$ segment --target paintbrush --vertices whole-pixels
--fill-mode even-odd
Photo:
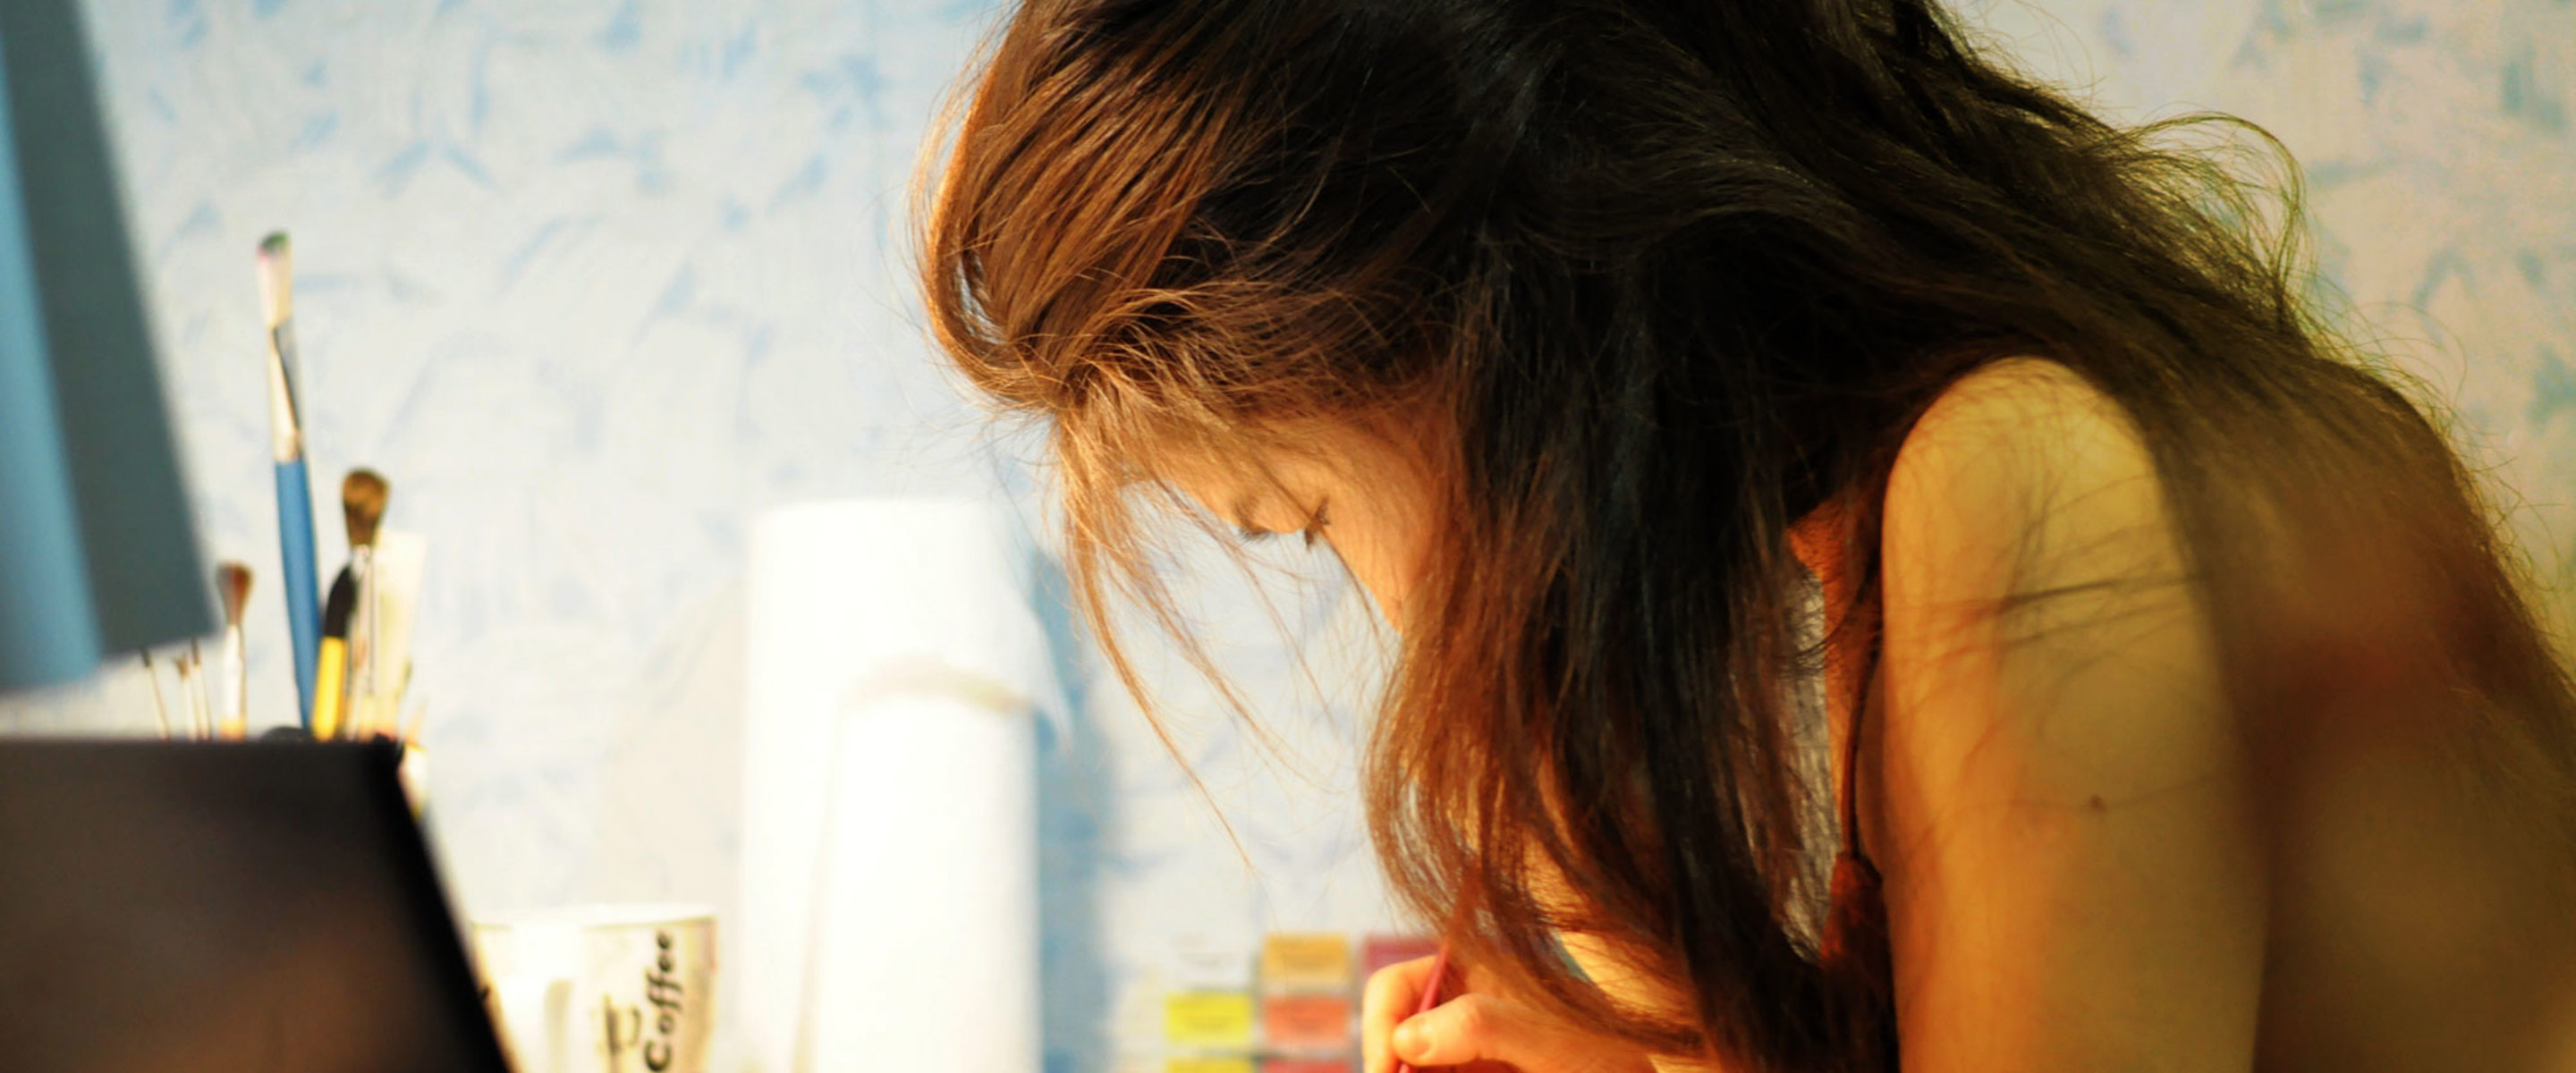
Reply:
[[[351,552],[350,568],[357,595],[357,619],[352,625],[354,664],[351,693],[359,699],[354,708],[356,730],[361,737],[373,735],[382,688],[382,644],[385,636],[379,568],[375,554],[390,495],[389,481],[373,470],[361,469],[351,472],[343,487],[344,516]]]
[[[397,734],[412,669],[410,653],[427,552],[427,538],[386,525],[379,530],[370,559],[367,592],[374,608],[366,651],[373,681],[373,697],[361,702],[368,716],[368,729],[375,734]]]
[[[243,621],[252,581],[251,568],[238,562],[224,561],[217,566],[215,576],[224,617],[223,660],[228,687],[224,695],[224,709],[219,728],[220,736],[231,741],[247,738],[247,696],[246,643]]]
[[[1413,1016],[1421,1016],[1439,1005],[1450,962],[1450,948],[1444,943],[1439,949],[1427,974]],[[1415,1068],[1411,1063],[1400,1060],[1394,1066],[1396,1073],[1414,1073]]]
[[[187,654],[178,661],[184,699],[188,706],[190,735],[193,739],[204,740],[213,737],[213,720],[199,645],[191,638]]]
[[[298,364],[292,313],[292,258],[287,236],[282,232],[267,236],[258,249],[259,280],[268,339],[268,376],[281,560],[281,567],[302,721],[309,727],[314,715],[321,629],[312,511],[304,450]]]
[[[157,722],[162,738],[167,741],[172,735],[172,729],[156,671],[149,650],[145,649],[138,652],[141,664],[151,690]]]
[[[316,737],[362,736],[369,728],[363,724],[364,708],[374,695],[370,650],[374,637],[370,578],[374,547],[389,498],[389,485],[378,473],[362,468],[349,472],[342,485],[342,503],[351,559],[334,579],[325,607],[323,639],[317,691]]]
[[[342,736],[349,697],[348,676],[350,646],[348,632],[355,605],[354,588],[347,584],[348,573],[345,568],[336,578],[324,607],[323,634],[319,645],[311,733],[318,740],[331,740]]]

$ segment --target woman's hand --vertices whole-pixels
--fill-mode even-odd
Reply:
[[[1362,1018],[1363,1073],[1393,1073],[1397,1060],[1422,1068],[1464,1067],[1482,1073],[1511,1069],[1526,1073],[1645,1073],[1651,1068],[1644,1053],[1634,1046],[1561,1023],[1507,997],[1474,990],[1471,975],[1453,961],[1443,990],[1456,996],[1426,1012],[1414,1016],[1434,958],[1422,958],[1389,966],[1372,975],[1364,992]]]

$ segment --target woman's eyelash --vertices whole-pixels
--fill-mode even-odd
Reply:
[[[1302,540],[1304,546],[1311,549],[1323,536],[1323,531],[1329,524],[1329,514],[1320,506],[1310,517],[1306,526],[1295,532]],[[1282,531],[1264,529],[1238,523],[1235,528],[1239,539],[1245,543],[1258,543],[1285,535]]]
[[[1305,547],[1311,549],[1321,537],[1324,529],[1329,525],[1328,505],[1319,505],[1309,520],[1308,524],[1301,532]]]

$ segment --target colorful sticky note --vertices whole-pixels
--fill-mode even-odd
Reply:
[[[1261,987],[1267,991],[1347,991],[1352,985],[1350,949],[1347,937],[1340,934],[1300,934],[1278,933],[1266,937],[1261,960]]]
[[[1440,947],[1437,939],[1431,937],[1415,935],[1382,935],[1369,935],[1363,943],[1362,970],[1363,976],[1370,975],[1390,965],[1435,955]]]
[[[1165,1001],[1165,1034],[1167,1044],[1184,1047],[1249,1049],[1253,1042],[1255,1020],[1253,999],[1249,994],[1237,992],[1184,991],[1167,995]]]
[[[1230,1056],[1172,1056],[1166,1059],[1163,1073],[1255,1073],[1255,1062],[1250,1056],[1234,1055]],[[1345,1069],[1339,1073],[1349,1073]]]
[[[1352,1003],[1345,994],[1280,994],[1265,996],[1262,1002],[1262,1018],[1265,1041],[1271,1047],[1292,1050],[1340,1049],[1350,1047],[1352,1040]]]
[[[1293,1057],[1268,1057],[1260,1062],[1260,1073],[1352,1073],[1353,1063],[1346,1058]]]

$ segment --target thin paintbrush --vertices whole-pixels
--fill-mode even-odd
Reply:
[[[420,534],[401,531],[388,524],[379,530],[371,558],[367,581],[375,609],[367,652],[375,696],[365,705],[374,733],[397,734],[411,673],[411,643],[427,554],[427,540]]]
[[[268,337],[268,374],[282,573],[302,722],[309,728],[313,719],[321,627],[314,531],[302,431],[303,424],[292,313],[292,256],[287,236],[281,232],[266,237],[258,251],[259,277]]]
[[[199,645],[191,638],[187,654],[180,660],[180,674],[184,699],[188,706],[190,736],[202,740],[213,737],[214,725]]]
[[[351,553],[349,572],[356,590],[356,617],[351,626],[353,661],[350,691],[357,700],[352,709],[357,737],[369,737],[375,732],[382,687],[383,616],[376,551],[382,519],[389,505],[390,483],[373,470],[361,469],[351,472],[343,487],[344,516]]]
[[[157,722],[162,738],[167,741],[173,734],[166,705],[149,649],[139,651],[140,662],[151,690]]]
[[[246,641],[243,626],[243,618],[252,582],[252,571],[244,564],[226,560],[216,568],[216,580],[224,616],[223,657],[227,686],[224,696],[224,708],[218,730],[221,737],[230,740],[247,738],[247,698]]]
[[[390,489],[382,476],[362,468],[349,473],[342,485],[342,504],[351,556],[350,563],[334,577],[326,602],[317,681],[314,732],[317,738],[361,736],[367,728],[360,723],[369,690],[364,686],[369,643],[364,605],[373,548]]]

